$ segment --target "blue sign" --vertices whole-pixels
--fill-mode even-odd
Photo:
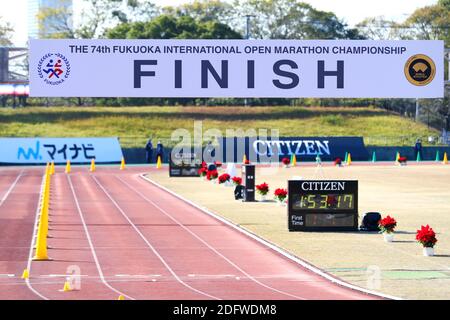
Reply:
[[[364,144],[362,137],[282,137],[276,140],[266,139],[268,138],[261,139],[257,137],[236,137],[232,138],[223,138],[220,142],[220,147],[223,151],[223,162],[241,162],[244,155],[251,161],[265,162],[265,159],[280,160],[285,157],[291,157],[294,153],[298,159],[304,161],[315,161],[317,154],[325,161],[332,161],[338,158],[344,159],[346,153],[351,153],[352,160],[361,161],[365,161],[369,159],[369,154]]]
[[[0,163],[15,164],[40,164],[54,161],[56,163],[65,163],[69,160],[73,163],[90,163],[93,158],[98,163],[105,163],[120,162],[122,157],[121,147],[117,138],[0,138]]]

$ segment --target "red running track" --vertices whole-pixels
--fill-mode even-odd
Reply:
[[[35,169],[0,169],[0,222],[2,227],[0,235],[0,299],[116,299],[121,294],[128,299],[234,299],[373,299],[377,297],[335,284],[257,241],[139,177],[142,168],[129,168],[123,172],[112,168],[99,168],[93,175],[84,168],[77,168],[69,175],[64,174],[60,168],[52,178],[50,209],[49,254],[51,261],[31,261],[33,235],[43,171]],[[68,292],[62,292],[64,282],[70,274],[69,280],[78,289]],[[30,271],[30,281],[20,279],[23,269],[28,267]]]

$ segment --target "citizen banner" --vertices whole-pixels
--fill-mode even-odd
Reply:
[[[61,164],[71,161],[71,163],[90,163],[93,158],[98,163],[117,163],[121,161],[122,157],[122,151],[119,142],[117,138],[0,138],[0,163],[9,164],[43,164],[54,161]]]
[[[339,157],[344,161],[346,153],[350,153],[353,160],[361,161],[365,161],[369,159],[369,154],[366,148],[362,137],[281,137],[275,140],[271,139],[255,137],[227,137],[220,140],[215,155],[221,155],[220,161],[227,162],[240,162],[244,155],[253,162],[264,162],[269,160],[278,161],[285,157],[290,157],[294,155],[303,161],[315,161],[318,154],[323,161],[332,161]]]
[[[439,98],[444,96],[444,41],[307,40],[102,40],[30,40],[29,72],[31,97],[292,97],[369,98]]]

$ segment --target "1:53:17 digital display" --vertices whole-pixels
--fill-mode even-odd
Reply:
[[[354,209],[354,194],[298,194],[293,196],[293,210],[350,210]]]

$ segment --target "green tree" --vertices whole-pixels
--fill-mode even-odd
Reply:
[[[412,40],[416,39],[427,40],[444,40],[447,47],[450,47],[450,0],[440,0],[437,4],[416,9],[404,22],[399,23],[379,17],[368,18],[357,25],[360,33],[371,39],[393,40],[398,39]]]
[[[404,22],[403,27],[410,29],[405,38],[410,39],[437,40],[444,40],[447,47],[450,46],[450,0],[441,0],[435,5],[423,7],[418,9]]]
[[[2,21],[2,17],[0,15],[0,46],[11,46],[12,44],[11,39],[13,31],[13,29],[11,25],[8,22]]]
[[[67,0],[58,0],[57,6],[47,7],[41,7],[38,13],[37,17],[39,28],[39,38],[75,38],[75,34],[72,21],[73,21],[73,13],[71,3],[71,1]]]
[[[317,10],[310,5],[296,0],[236,0],[234,5],[237,9],[237,18],[243,19],[245,15],[252,14],[251,32],[252,38],[289,39],[336,39],[361,38],[357,30],[348,28],[342,21],[338,19],[334,13]]]
[[[219,22],[213,20],[202,22],[195,19],[189,16],[185,16],[177,17],[173,15],[164,14],[159,16],[151,21],[145,22],[125,23],[111,29],[106,32],[106,37],[116,39],[124,38],[129,39],[241,39],[242,35],[232,29],[228,26]]]
[[[217,21],[226,24],[230,24],[232,19],[235,12],[234,7],[229,3],[218,0],[196,0],[191,3],[182,4],[176,7],[170,6],[165,7],[162,9],[163,13],[178,16],[190,16],[196,20],[204,22],[209,21]]]

